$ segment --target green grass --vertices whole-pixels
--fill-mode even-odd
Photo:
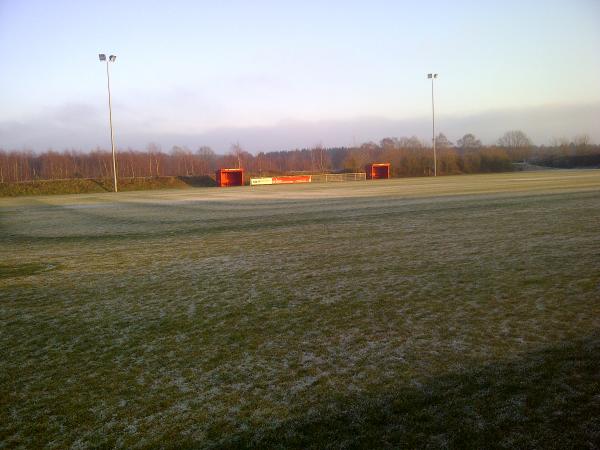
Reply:
[[[27,276],[37,274],[44,271],[51,270],[57,268],[53,264],[41,263],[23,263],[25,264],[10,265],[0,264],[0,279],[4,278],[19,277]]]
[[[598,448],[600,438],[600,170],[499,174],[297,186],[276,186],[0,199],[0,349],[0,447],[241,448],[354,448],[441,447]]]

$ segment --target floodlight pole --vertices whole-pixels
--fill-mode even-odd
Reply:
[[[116,56],[111,54],[107,59],[105,54],[99,54],[100,61],[106,60],[107,85],[108,91],[109,119],[112,152],[113,166],[114,192],[118,192],[117,182],[116,159],[116,155],[114,137],[113,127],[112,120],[112,109],[111,98],[110,83],[109,66],[109,62],[115,62]]]
[[[436,149],[435,126],[435,119],[434,96],[434,80],[437,78],[438,74],[433,74],[431,73],[427,75],[431,80],[432,107],[432,140],[434,159],[434,176],[437,176],[437,161]]]

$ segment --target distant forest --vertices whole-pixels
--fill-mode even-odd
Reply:
[[[170,151],[164,151],[156,144],[149,144],[145,150],[119,149],[117,153],[117,171],[120,178],[175,176],[194,176],[213,175],[217,168],[244,168],[248,175],[273,175],[294,172],[360,172],[369,162],[391,162],[391,176],[397,177],[418,176],[429,176],[433,174],[433,154],[431,146],[415,137],[385,138],[378,143],[369,142],[353,148],[324,148],[318,145],[314,148],[251,154],[238,144],[233,145],[226,155],[216,154],[211,148],[203,146],[195,150],[175,145]],[[592,144],[587,136],[581,136],[571,140],[565,139],[558,140],[549,146],[534,146],[523,132],[516,130],[507,132],[493,146],[485,146],[472,134],[467,134],[453,144],[441,132],[436,139],[438,174],[443,175],[469,173],[501,172],[514,170],[514,163],[519,162],[557,168],[600,167],[600,145]],[[55,179],[84,178],[102,179],[112,177],[112,156],[110,151],[99,149],[88,152],[71,150],[57,151],[50,150],[40,153],[25,150],[11,151],[0,149],[0,183]]]

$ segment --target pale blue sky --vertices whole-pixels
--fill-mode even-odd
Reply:
[[[600,91],[600,2],[596,0],[552,1],[432,1],[425,3],[392,1],[348,2],[312,2],[74,1],[0,0],[0,147],[107,147],[106,74],[96,55],[100,52],[117,54],[117,62],[111,66],[115,128],[118,145],[142,148],[152,140],[168,148],[176,143],[194,146],[209,144],[219,148],[252,134],[252,140],[241,144],[253,151],[314,144],[347,145],[354,140],[380,139],[376,132],[395,135],[414,134],[428,140],[431,92],[425,73],[435,71],[441,75],[435,87],[440,129],[454,139],[470,131],[490,142],[503,124],[484,124],[480,117],[528,110],[519,126],[540,143],[560,136],[588,133],[598,142]],[[581,120],[563,129],[545,129],[534,111],[555,110],[555,122],[578,106],[585,109]],[[393,125],[377,132],[362,125],[379,119]],[[283,135],[275,144],[268,135],[295,127],[288,142]],[[342,132],[330,134],[331,122],[341,126]],[[469,116],[480,129],[469,128]],[[263,144],[258,129],[266,134]],[[506,130],[516,122],[507,121]]]

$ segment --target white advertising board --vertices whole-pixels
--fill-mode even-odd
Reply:
[[[251,178],[250,181],[250,185],[268,185],[273,184],[273,178],[271,177],[263,177],[259,178]]]

